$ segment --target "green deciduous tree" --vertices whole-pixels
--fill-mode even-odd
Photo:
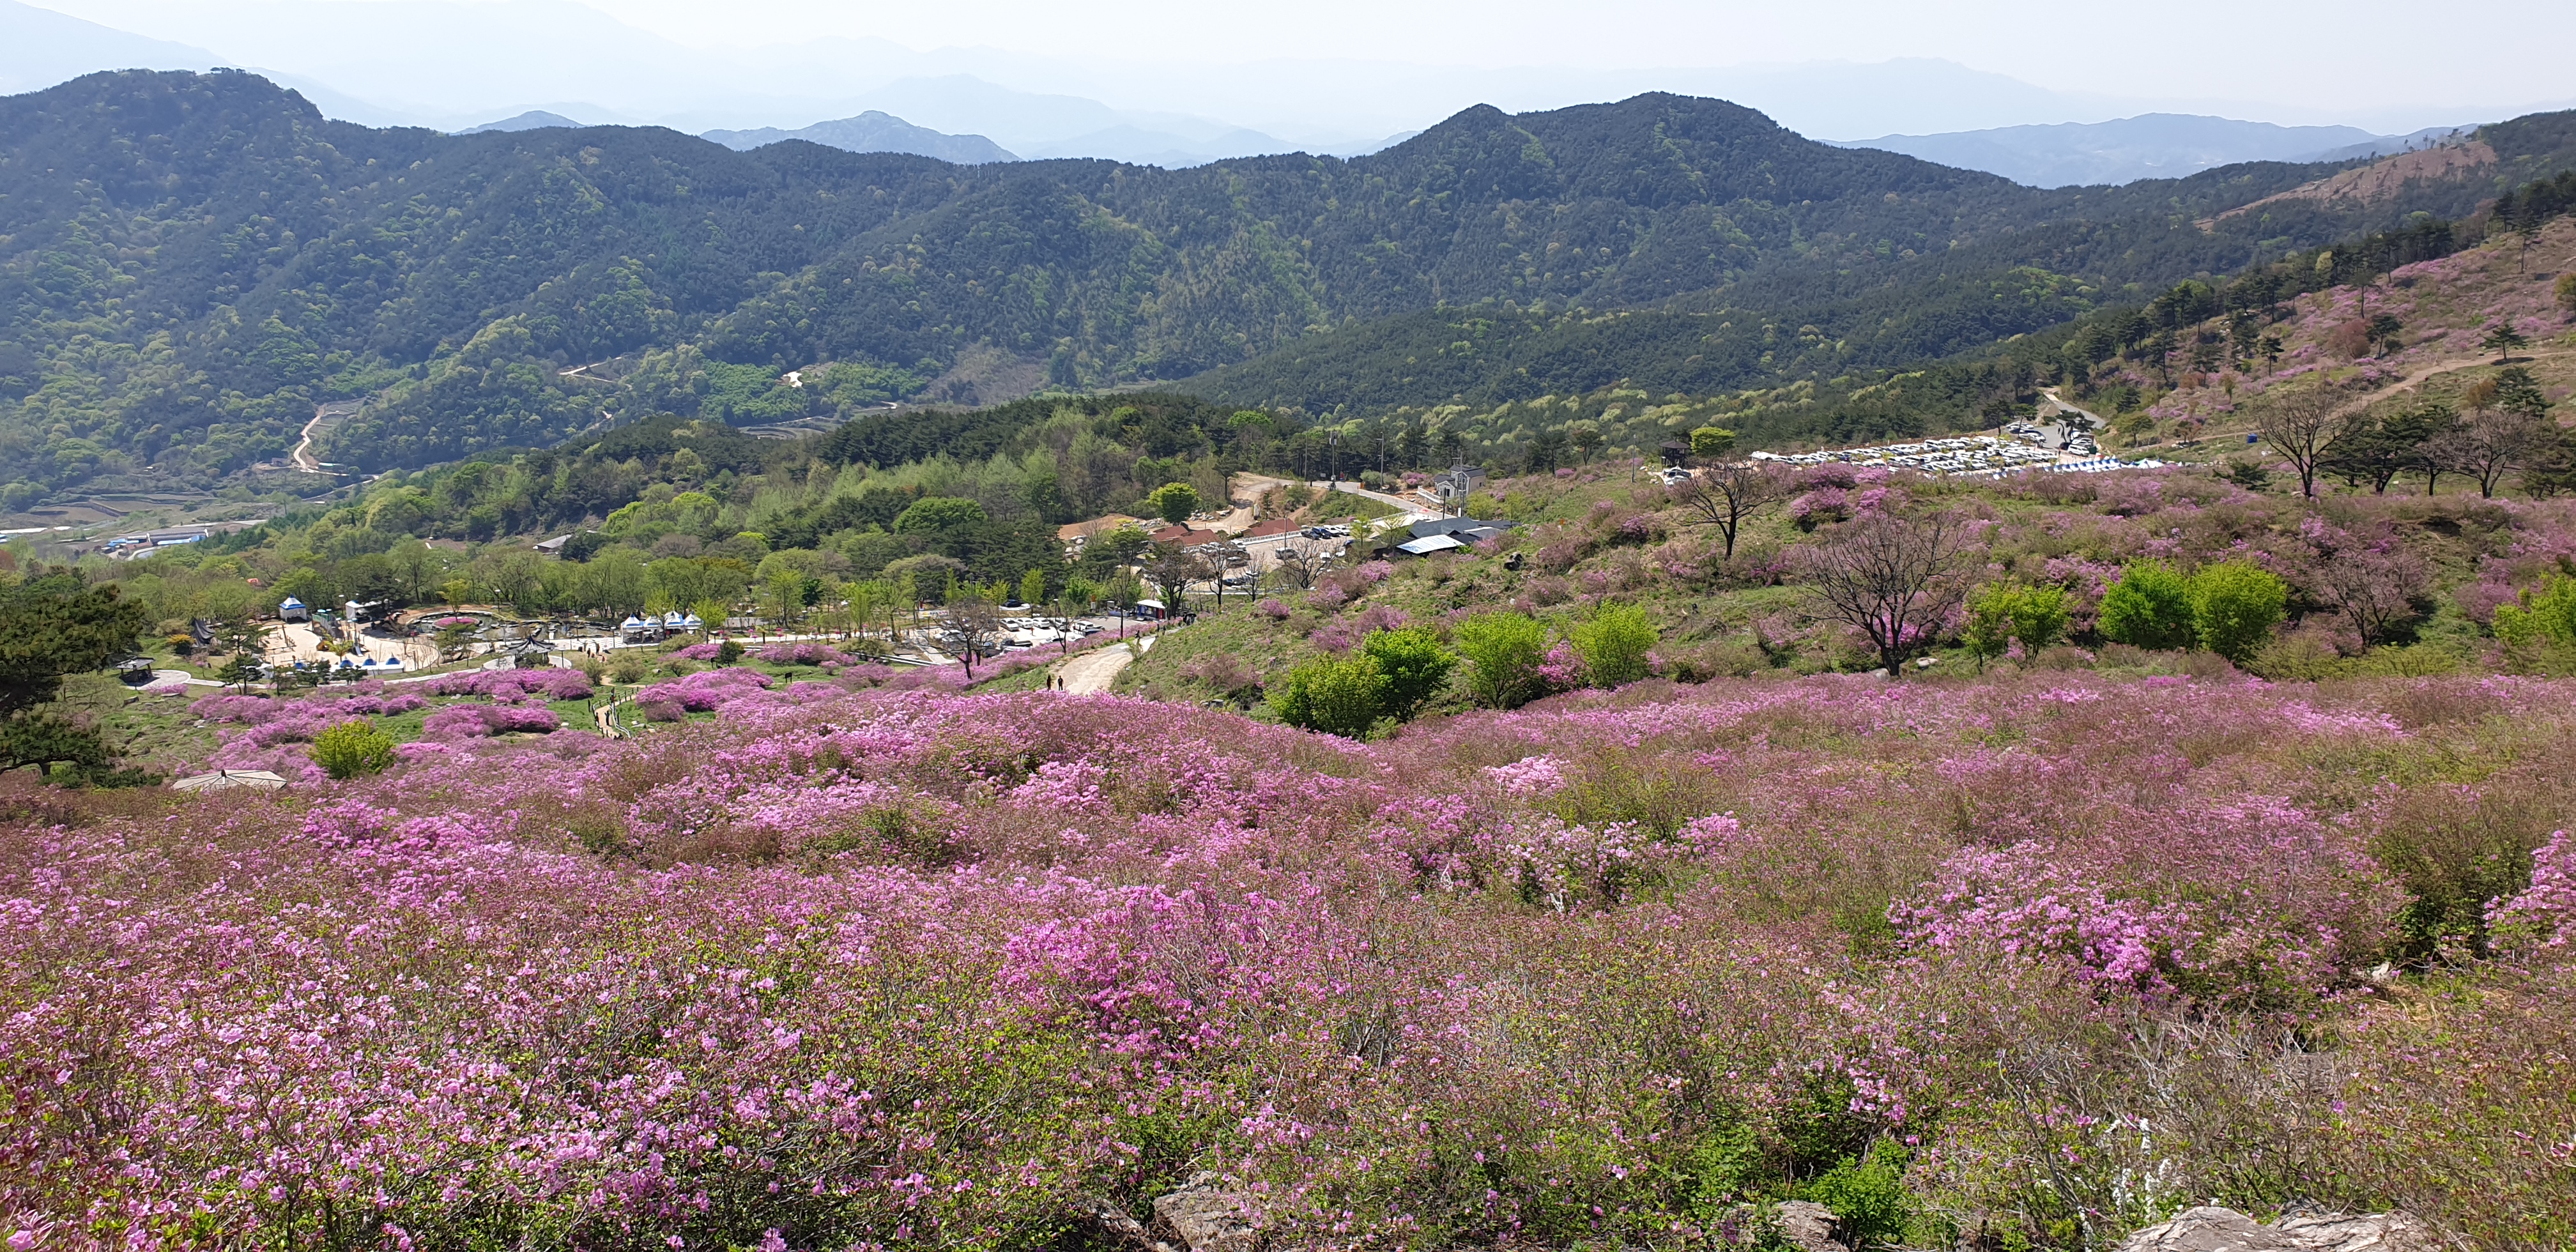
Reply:
[[[1513,708],[1539,696],[1546,688],[1537,670],[1547,652],[1547,629],[1535,619],[1521,613],[1505,611],[1475,616],[1458,625],[1452,633],[1458,652],[1471,664],[1465,681],[1477,702],[1491,708]]]
[[[1185,523],[1201,506],[1201,498],[1196,489],[1188,484],[1175,482],[1163,485],[1145,497],[1145,505],[1164,521],[1174,524]]]
[[[1365,654],[1342,659],[1316,658],[1293,668],[1280,682],[1269,698],[1272,708],[1282,722],[1296,727],[1358,739],[1365,739],[1380,717],[1388,679]]]
[[[1968,597],[1969,621],[1964,633],[1966,645],[1981,663],[2003,653],[2011,642],[2018,641],[2026,651],[2034,652],[2057,643],[2064,637],[2071,615],[2064,589],[2053,586],[2031,586],[1991,582]]]
[[[2551,646],[2576,650],[2576,580],[2551,574],[2538,589],[2522,591],[2516,603],[2500,606],[2495,611],[2493,626],[2497,638],[2515,647]]]
[[[2193,628],[2201,646],[2239,663],[2247,659],[2267,640],[2286,612],[2288,586],[2278,576],[2245,562],[2223,562],[2201,568],[2187,582]]]
[[[2106,591],[2099,610],[2098,627],[2103,636],[2115,642],[2152,650],[2177,650],[2191,647],[2196,637],[2187,580],[2163,562],[2143,561],[2127,564],[2119,580]]]
[[[1363,643],[1361,651],[1386,680],[1380,712],[1399,721],[1409,720],[1445,688],[1458,657],[1442,646],[1435,632],[1421,626],[1373,632]]]
[[[1583,657],[1594,684],[1604,687],[1614,687],[1646,677],[1650,669],[1650,653],[1658,641],[1658,633],[1644,608],[1627,604],[1602,607],[1591,619],[1576,626],[1570,633],[1571,641]]]

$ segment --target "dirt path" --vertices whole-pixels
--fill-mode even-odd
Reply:
[[[2338,407],[2332,416],[2337,419],[2348,417],[2398,393],[2413,390],[2432,377],[2459,370],[2498,365],[2493,356],[2482,353],[2474,357],[2450,358],[2417,364],[2395,382],[2355,396]],[[2214,423],[2198,438],[2203,442],[2252,433],[2256,428],[2251,425],[2232,425],[2221,427]],[[2514,355],[2512,364],[2566,356],[2570,350],[2531,348]],[[2269,392],[2270,387],[2265,392],[2248,394],[2249,401]],[[2161,443],[2147,445],[2151,448],[2165,446]]]
[[[1156,637],[1140,636],[1133,652],[1126,646],[1106,646],[1066,660],[1057,667],[1057,673],[1063,681],[1063,690],[1071,694],[1082,695],[1106,692],[1119,674],[1140,652],[1150,650]]]
[[[2464,369],[2499,365],[2495,357],[2482,353],[2477,357],[2448,359],[2421,364],[2412,369],[2397,382],[2359,397],[2338,409],[2337,416],[2343,416],[2367,407],[2397,391],[2414,389],[2433,376]],[[2526,349],[2509,359],[2515,363],[2565,355],[2567,349],[2545,350]]]
[[[317,412],[302,430],[299,442],[290,454],[290,464],[296,469],[311,473],[323,473],[319,463],[311,457],[310,448],[314,441],[316,428],[325,420],[326,413],[318,407]]]
[[[341,476],[328,469],[312,455],[311,449],[321,425],[328,420],[347,417],[357,412],[360,406],[359,402],[342,400],[317,405],[314,416],[302,429],[299,440],[289,457],[290,466],[303,472]]]

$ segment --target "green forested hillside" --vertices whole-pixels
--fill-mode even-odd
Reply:
[[[301,98],[248,74],[104,73],[0,103],[0,502],[14,507],[72,488],[217,482],[285,452],[322,402],[355,410],[322,432],[322,458],[365,469],[421,465],[661,413],[749,424],[915,397],[971,349],[1024,362],[1063,388],[1185,377],[1224,366],[1212,393],[1322,408],[1590,386],[1647,374],[1684,389],[1715,389],[1949,352],[2061,320],[2127,285],[2230,269],[2419,207],[2451,212],[2566,143],[2561,123],[2494,129],[2503,165],[2372,205],[2285,201],[2200,229],[2195,222],[2329,173],[2332,167],[2242,166],[2175,182],[2044,192],[1887,153],[1818,146],[1737,105],[1662,95],[1522,116],[1474,108],[1395,148],[1364,158],[1263,157],[1174,171],[1077,160],[964,167],[787,142],[744,154],[666,130],[604,127],[453,136],[328,122]],[[1404,342],[1406,362],[1344,346]]]

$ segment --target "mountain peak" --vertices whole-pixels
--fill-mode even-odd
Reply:
[[[741,152],[792,139],[855,152],[888,152],[925,156],[963,166],[1017,161],[1021,158],[980,134],[953,135],[918,126],[885,112],[871,109],[852,117],[821,122],[793,131],[770,128],[707,131],[701,137]]]
[[[582,128],[587,124],[557,113],[540,110],[531,110],[511,117],[471,127],[455,133],[462,134],[477,134],[493,132],[515,132],[548,128]]]

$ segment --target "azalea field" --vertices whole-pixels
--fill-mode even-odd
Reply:
[[[2564,959],[2576,916],[2576,683],[2501,675],[2268,685],[2256,679],[2027,670],[1946,684],[1832,675],[1633,685],[1427,720],[1367,744],[1141,699],[696,677],[704,714],[625,740],[488,733],[555,693],[511,684],[477,725],[424,736],[383,776],[213,797],[13,788],[0,862],[0,1217],[13,1247],[768,1248],[1077,1246],[1201,1170],[1255,1200],[1274,1247],[1735,1243],[1763,1239],[1763,1202],[1820,1197],[1882,1244],[2094,1245],[2191,1203],[2409,1209],[2486,1247],[2561,1247],[2576,1234],[2576,968]]]
[[[1042,690],[1053,654],[1025,651],[976,669],[882,665],[870,639],[688,643],[597,668],[480,671],[287,693],[114,692],[117,716],[164,722],[170,767],[275,770],[283,791],[68,790],[0,777],[0,1230],[15,1251],[100,1248],[607,1249],[1124,1248],[1157,1199],[1196,1177],[1241,1200],[1273,1250],[1776,1246],[1781,1201],[1823,1202],[1857,1248],[2097,1249],[2202,1202],[2254,1213],[2408,1210],[2468,1246],[2564,1252],[2576,1223],[2576,514],[2567,499],[2342,490],[2315,501],[2189,469],[1967,484],[1833,465],[1799,472],[1732,550],[1632,461],[1497,480],[1479,500],[1521,524],[1467,554],[1337,567],[1158,634],[1102,696]],[[1876,526],[1965,518],[1956,597],[1921,623],[1900,671],[1818,605],[1816,554]],[[2196,606],[2165,642],[2137,633],[2156,578],[2189,601],[2209,570],[2273,589],[2267,614],[2225,638]],[[1342,735],[1293,728],[1335,675],[1388,680]],[[381,772],[331,778],[318,741],[360,718],[382,734]],[[1400,699],[1391,684],[1439,646],[1468,655]],[[1474,638],[1521,630],[1526,673]],[[2002,609],[2037,597],[2057,615],[2034,631]]]

